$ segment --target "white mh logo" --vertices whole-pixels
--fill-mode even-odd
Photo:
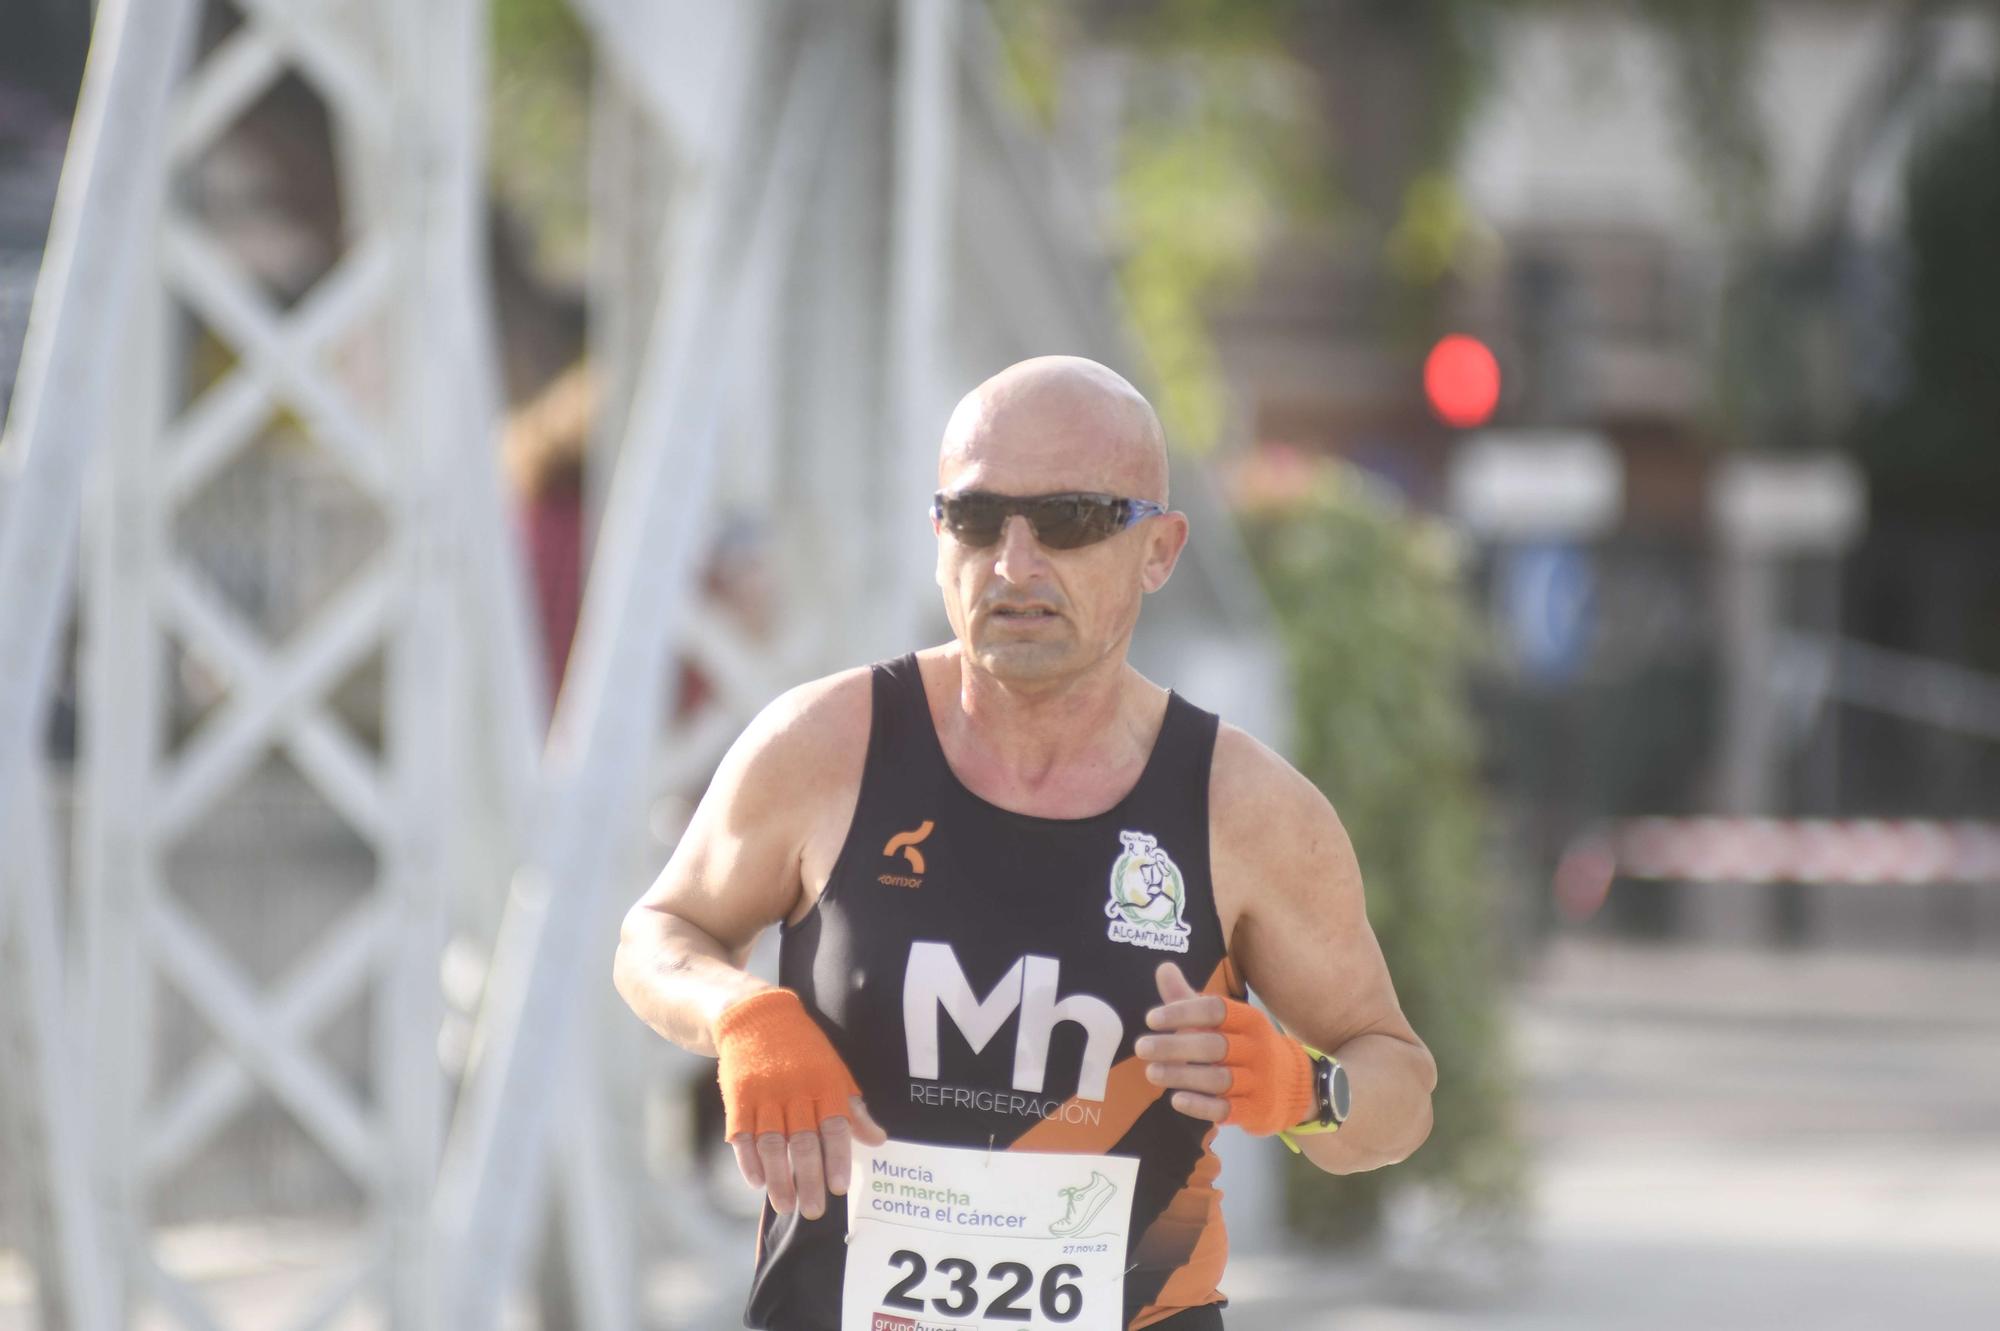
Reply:
[[[1081,1098],[1103,1101],[1110,1069],[1125,1031],[1116,1010],[1102,998],[1081,993],[1058,999],[1059,960],[1031,954],[1017,960],[983,999],[975,994],[950,944],[939,942],[913,942],[905,974],[903,1013],[910,1076],[935,1081],[939,1076],[938,1010],[942,1006],[976,1055],[984,1049],[1012,1013],[1020,1011],[1013,1075],[1014,1090],[1039,1094],[1045,1086],[1050,1035],[1058,1023],[1072,1020],[1083,1027],[1087,1038],[1076,1092]]]

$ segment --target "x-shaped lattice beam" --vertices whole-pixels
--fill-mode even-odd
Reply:
[[[210,145],[289,68],[297,69],[318,91],[346,129],[371,145],[382,143],[390,128],[378,81],[340,33],[324,21],[325,2],[273,0],[235,0],[246,21],[225,39],[186,83],[171,120],[169,141],[176,165],[186,165]]]

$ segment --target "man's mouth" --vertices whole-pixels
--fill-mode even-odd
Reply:
[[[996,606],[991,612],[995,617],[1020,622],[1030,622],[1058,618],[1056,612],[1046,607],[1028,606]]]

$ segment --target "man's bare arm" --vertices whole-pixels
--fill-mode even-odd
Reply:
[[[857,803],[871,714],[869,672],[861,669],[794,689],[765,709],[729,751],[664,871],[625,918],[614,966],[614,982],[632,1009],[662,1036],[694,1052],[721,1057],[725,1106],[760,1074],[739,1071],[732,1082],[729,1053],[721,1050],[724,1012],[773,987],[742,969],[757,934],[800,908],[807,882],[822,882]],[[771,1112],[770,1102],[740,1104],[747,1124],[729,1138],[744,1178],[782,1214],[796,1208],[810,1219],[824,1214],[827,1194],[847,1191],[853,1139],[877,1143],[885,1139],[858,1096],[849,1096],[845,1113],[821,1117],[815,1127],[782,1132],[748,1126]],[[789,1021],[797,1044],[791,1069],[823,1090],[828,1077],[853,1085],[835,1052],[794,997],[765,1012],[763,1034],[740,1029],[736,1038],[773,1040]],[[805,1095],[813,1087],[802,1083],[777,1094]]]
[[[1293,1036],[1333,1055],[1347,1068],[1352,1098],[1349,1119],[1338,1132],[1296,1138],[1307,1157],[1327,1172],[1352,1174],[1406,1159],[1430,1133],[1437,1071],[1433,1058],[1402,1012],[1380,947],[1366,916],[1361,876],[1348,835],[1325,797],[1289,764],[1240,731],[1226,727],[1218,740],[1211,824],[1215,880],[1236,907],[1230,950],[1246,981]]]
[[[714,936],[669,911],[636,905],[625,919],[614,965],[615,986],[636,1014],[662,1036],[692,1053],[716,1057],[714,1030],[721,1013],[736,1002],[770,986],[743,970],[744,952],[730,950]]]
[[[746,729],[726,755],[667,866],[625,917],[614,965],[616,987],[637,1015],[662,1036],[693,1052],[715,1056],[715,1023],[724,1009],[770,985],[742,970],[751,946],[762,930],[788,917],[801,901],[807,855],[818,856],[829,839],[836,852],[858,795],[870,719],[869,674],[854,670],[793,689],[774,702]]]

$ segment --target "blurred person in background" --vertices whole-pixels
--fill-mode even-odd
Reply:
[[[585,508],[584,486],[590,439],[597,408],[597,385],[588,368],[580,363],[559,376],[509,419],[502,446],[503,465],[517,501],[517,518],[528,557],[541,637],[544,665],[551,697],[559,691],[578,621],[583,587]]]

